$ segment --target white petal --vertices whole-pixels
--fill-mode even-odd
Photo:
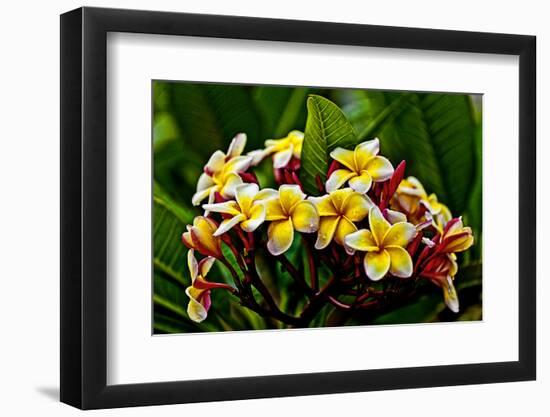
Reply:
[[[247,137],[245,133],[238,133],[232,140],[229,147],[227,154],[230,158],[241,155],[245,147],[247,139]]]
[[[225,158],[226,156],[222,151],[218,150],[213,153],[205,166],[205,170],[210,174],[219,172],[223,169],[225,162]]]
[[[214,233],[213,236],[216,237],[228,231],[236,225],[245,219],[245,216],[242,214],[240,214],[235,216],[228,219],[223,220],[218,228]]]
[[[192,281],[193,282],[194,282],[198,274],[198,263],[194,255],[194,250],[190,249],[188,252],[187,256],[188,266],[190,273]]]
[[[293,148],[291,145],[290,147],[284,150],[277,152],[273,155],[273,167],[277,169],[279,169],[285,167],[290,161],[292,157],[293,153]]]

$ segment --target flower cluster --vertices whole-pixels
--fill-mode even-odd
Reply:
[[[317,195],[306,195],[300,181],[300,161],[304,134],[293,130],[284,138],[266,140],[265,148],[244,153],[247,137],[243,132],[234,137],[226,154],[219,150],[210,157],[198,181],[192,203],[204,210],[182,236],[183,243],[190,249],[188,263],[193,284],[185,291],[190,298],[188,316],[197,323],[205,319],[210,305],[210,291],[214,289],[227,290],[240,299],[241,304],[263,315],[271,316],[292,325],[306,325],[321,299],[345,310],[376,308],[387,303],[393,293],[400,295],[414,293],[419,283],[426,280],[442,288],[445,304],[456,313],[460,307],[453,282],[458,270],[456,253],[467,250],[474,241],[471,229],[463,225],[461,218],[453,218],[449,209],[437,199],[435,194],[428,195],[419,180],[413,177],[404,178],[405,161],[394,168],[389,160],[379,155],[380,143],[378,139],[364,141],[351,150],[338,147],[330,152],[331,163],[324,183],[320,181]],[[255,269],[254,252],[264,251],[275,257],[300,285],[310,300],[300,317],[290,316],[279,309]],[[310,282],[284,256],[296,239],[301,239],[308,253]],[[255,168],[268,158],[272,159],[276,188],[262,188],[254,172]],[[234,281],[232,285],[207,281],[205,277],[216,259],[231,271]],[[322,266],[332,271],[332,279],[320,290],[316,270]],[[222,253],[224,244],[234,254],[240,274]],[[392,281],[391,287],[373,288],[373,284],[381,280]],[[255,287],[265,300],[258,303],[250,287]],[[338,298],[344,294],[356,296],[350,304]],[[203,256],[199,263],[195,257],[197,252]]]

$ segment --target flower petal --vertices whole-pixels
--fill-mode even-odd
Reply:
[[[345,207],[345,203],[348,198],[355,193],[350,187],[345,188],[334,191],[329,194],[332,202],[336,210],[339,215],[343,213]]]
[[[390,179],[393,174],[394,169],[390,161],[384,157],[380,156],[376,156],[367,163],[366,169],[372,177],[373,181],[378,182],[384,181]]]
[[[231,158],[241,155],[245,147],[247,139],[247,137],[245,133],[238,133],[232,140],[229,146],[227,154],[228,157]]]
[[[326,248],[330,243],[336,231],[340,218],[339,216],[328,216],[320,218],[319,228],[316,242],[314,246],[318,250]]]
[[[379,153],[379,142],[378,138],[371,139],[373,140],[363,142],[355,147],[354,154],[355,165],[357,173],[366,168],[367,164]]]
[[[449,309],[455,313],[459,313],[459,301],[457,293],[452,280],[448,275],[443,281],[442,279],[441,284],[445,303]]]
[[[250,211],[249,218],[241,223],[241,227],[244,231],[248,232],[252,232],[256,230],[265,220],[266,214],[266,210],[265,205],[260,203],[255,203]]]
[[[243,183],[242,178],[238,174],[234,173],[229,173],[224,178],[224,184],[219,193],[225,198],[233,198],[235,195],[235,190],[237,186]]]
[[[278,191],[271,188],[266,188],[259,190],[259,191],[254,198],[254,201],[258,202],[259,201],[265,200],[273,198],[278,197]]]
[[[204,168],[205,172],[209,175],[220,172],[224,167],[226,155],[222,151],[218,150],[212,154]]]
[[[345,217],[341,217],[335,232],[334,239],[340,245],[344,246],[345,237],[357,231],[357,228],[354,223],[350,221]]]
[[[194,255],[194,250],[190,249],[188,252],[187,256],[188,266],[190,273],[192,282],[194,282],[199,273],[198,263]]]
[[[242,212],[247,212],[251,209],[255,196],[259,193],[259,188],[258,184],[252,183],[247,184],[243,184],[239,185],[235,188],[235,197],[238,204]]]
[[[281,205],[286,214],[290,214],[294,205],[301,201],[305,199],[306,196],[298,185],[291,185],[285,184],[280,186],[279,191]]]
[[[350,179],[349,182],[350,187],[357,192],[364,194],[371,188],[372,180],[371,175],[366,171],[362,171],[360,176],[356,176]]]
[[[401,247],[395,246],[392,246],[384,248],[389,253],[391,261],[390,262],[390,272],[395,276],[401,278],[408,278],[412,275],[413,271],[413,265],[412,260],[409,254],[406,250]]]
[[[220,223],[220,224],[218,228],[213,235],[215,237],[219,236],[228,231],[236,225],[241,222],[245,220],[246,218],[244,214],[239,214],[235,216],[224,220]]]
[[[216,192],[216,191],[220,188],[216,185],[213,186],[196,192],[192,197],[192,203],[195,207],[196,206],[200,205],[201,201],[202,201],[210,195]]]
[[[289,216],[283,209],[279,199],[277,197],[272,199],[268,199],[263,202],[266,208],[266,220],[271,221],[286,220]]]
[[[390,227],[390,225],[386,219],[383,216],[380,210],[377,206],[373,206],[369,212],[369,226],[374,238],[378,245],[382,244],[383,239]]]
[[[368,215],[370,208],[374,206],[373,202],[371,201],[369,197],[363,194],[355,193],[351,193],[343,203],[342,214],[348,219],[353,222],[357,222],[361,221]]]
[[[293,145],[288,148],[275,153],[273,156],[273,166],[275,169],[279,169],[285,167],[290,161],[293,155]]]
[[[308,200],[312,202],[315,206],[319,215],[322,216],[337,216],[338,214],[331,199],[330,195],[325,195],[318,197],[309,197]]]
[[[365,271],[368,277],[373,281],[377,281],[383,278],[387,273],[390,267],[391,261],[390,254],[385,250],[377,252],[370,252],[366,253],[364,260],[364,265]]]
[[[188,287],[185,292],[189,296],[190,300],[188,305],[187,312],[190,319],[195,322],[199,323],[205,320],[207,316],[207,311],[205,307],[191,296],[189,290],[193,287]]]
[[[268,239],[267,247],[270,253],[275,256],[280,255],[288,250],[292,244],[294,232],[292,221],[289,217],[289,219],[272,222],[268,228]]]
[[[385,247],[390,246],[397,246],[404,247],[413,239],[417,232],[416,227],[410,223],[404,222],[400,222],[392,225],[391,226],[384,237],[381,246]]]
[[[465,232],[460,234],[456,234],[444,240],[444,243],[448,243],[444,247],[444,252],[448,253],[453,252],[462,252],[466,250],[472,246],[474,242],[474,237],[469,232]]]
[[[199,177],[196,190],[198,192],[206,189],[211,187],[215,184],[211,176],[203,172]]]
[[[209,256],[205,258],[204,258],[199,262],[198,267],[200,274],[203,278],[207,275],[214,263],[215,263],[216,259],[210,256]]]
[[[246,171],[250,166],[252,162],[252,157],[247,155],[237,156],[232,158],[226,162],[223,168],[223,173],[227,175],[227,174],[232,173],[240,173]]]
[[[347,169],[338,169],[333,171],[326,182],[325,186],[326,192],[330,193],[338,189],[343,185],[349,180],[357,175],[356,173]]]
[[[300,202],[294,206],[293,211],[292,209],[291,217],[295,230],[304,233],[312,233],[318,230],[319,224],[319,216],[315,207],[313,203],[309,201],[305,200]]]
[[[194,248],[204,255],[210,255],[218,258],[221,256],[221,252],[219,239],[212,236],[218,226],[212,219],[201,216],[197,216],[194,220],[193,225],[190,229],[191,236]]]
[[[251,166],[255,166],[262,162],[265,157],[270,153],[268,149],[262,149],[258,150],[254,150],[247,153],[247,155],[251,157],[252,159]]]
[[[330,157],[343,165],[352,171],[355,171],[355,164],[354,151],[347,150],[341,147],[337,147],[330,153]]]
[[[378,251],[378,247],[376,242],[370,230],[362,229],[350,234],[345,237],[344,242],[345,246],[355,250],[357,250],[365,252]]]
[[[224,202],[212,204],[205,204],[201,207],[209,212],[213,212],[227,214],[234,216],[239,215],[241,212],[239,205],[234,200]]]
[[[401,222],[407,222],[407,218],[405,214],[398,211],[393,210],[389,209],[385,209],[384,214],[385,218],[390,222],[388,223],[393,224]]]

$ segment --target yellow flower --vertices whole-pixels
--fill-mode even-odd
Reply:
[[[370,189],[372,182],[380,182],[390,179],[394,171],[390,161],[381,156],[377,156],[379,149],[379,141],[376,137],[375,139],[358,144],[353,151],[344,149],[339,147],[333,150],[330,154],[331,158],[342,164],[345,168],[335,170],[330,176],[326,183],[326,191],[329,193],[340,188],[347,182],[352,189],[360,193],[365,193]]]
[[[320,217],[319,231],[315,245],[315,248],[319,250],[327,247],[333,239],[340,245],[344,245],[344,240],[345,236],[358,230],[354,223],[362,220],[368,215],[369,211],[373,204],[369,197],[363,194],[358,193],[349,188],[343,189],[334,191],[325,196],[317,197],[310,197],[309,199],[316,207]]]
[[[461,217],[459,217],[448,222],[444,229],[440,239],[440,244],[438,247],[438,252],[445,253],[463,252],[473,245],[474,241],[471,228],[469,227],[464,227]]]
[[[193,226],[187,225],[187,232],[182,234],[182,241],[188,248],[196,250],[206,256],[212,256],[218,259],[222,257],[221,244],[220,238],[213,236],[218,227],[217,223],[213,220],[209,218],[201,216],[196,216],[193,221]]]
[[[243,182],[239,174],[246,171],[250,167],[252,160],[252,156],[243,156],[241,155],[246,143],[246,136],[243,132],[234,137],[229,147],[227,154],[219,150],[214,152],[205,166],[204,171],[199,178],[196,192],[191,199],[194,206],[200,205],[201,201],[208,197],[211,204],[214,201],[215,193],[218,192],[225,198],[234,198],[235,188]]]
[[[407,278],[411,276],[413,271],[413,265],[411,257],[405,248],[416,234],[416,229],[414,225],[406,222],[398,222],[392,225],[386,220],[377,206],[373,206],[370,210],[369,215],[369,222],[370,230],[362,229],[345,237],[345,245],[351,249],[366,252],[364,260],[364,267],[366,275],[372,280],[375,281],[382,279],[389,271],[392,275],[402,278]]]
[[[432,221],[434,227],[441,233],[447,222],[452,218],[451,213],[447,206],[439,202],[437,196],[433,193],[428,196],[421,182],[413,176],[410,176],[406,179],[402,180],[397,189],[393,203],[408,214],[415,224],[422,223],[425,218]],[[422,204],[426,209],[426,215],[422,215],[419,210]]]
[[[265,149],[252,151],[248,155],[252,157],[253,159],[252,165],[256,165],[262,161],[268,155],[273,154],[273,167],[277,169],[285,167],[293,157],[296,159],[300,159],[304,135],[301,131],[293,130],[286,137],[279,139],[269,139],[265,141]]]
[[[204,258],[198,263],[194,255],[194,251],[192,249],[188,251],[188,265],[191,277],[192,283],[185,291],[186,294],[190,299],[187,310],[190,319],[198,323],[202,322],[206,317],[211,304],[210,291],[214,288],[221,288],[233,291],[232,287],[226,284],[221,283],[209,282],[205,278],[215,261],[215,258],[209,257]]]
[[[277,197],[277,191],[270,189],[259,190],[259,185],[252,183],[250,184],[242,184],[236,187],[235,193],[236,201],[233,200],[221,203],[213,204],[206,204],[202,207],[208,211],[220,213],[227,215],[213,235],[218,236],[226,232],[239,223],[242,229],[247,232],[252,232],[258,228],[264,221],[266,216],[266,210],[262,200],[270,198]]]
[[[266,220],[271,222],[268,228],[268,241],[267,248],[271,254],[277,256],[282,254],[291,246],[294,236],[294,230],[304,233],[311,233],[317,231],[319,224],[319,216],[315,207],[310,201],[305,200],[306,195],[303,193],[298,185],[281,185],[279,189],[278,197],[269,199],[265,201],[266,209]]]

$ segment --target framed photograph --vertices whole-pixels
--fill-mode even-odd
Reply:
[[[536,240],[535,141],[535,37],[531,36],[80,7],[61,16],[61,401],[85,409],[533,380],[536,376],[535,257]]]

